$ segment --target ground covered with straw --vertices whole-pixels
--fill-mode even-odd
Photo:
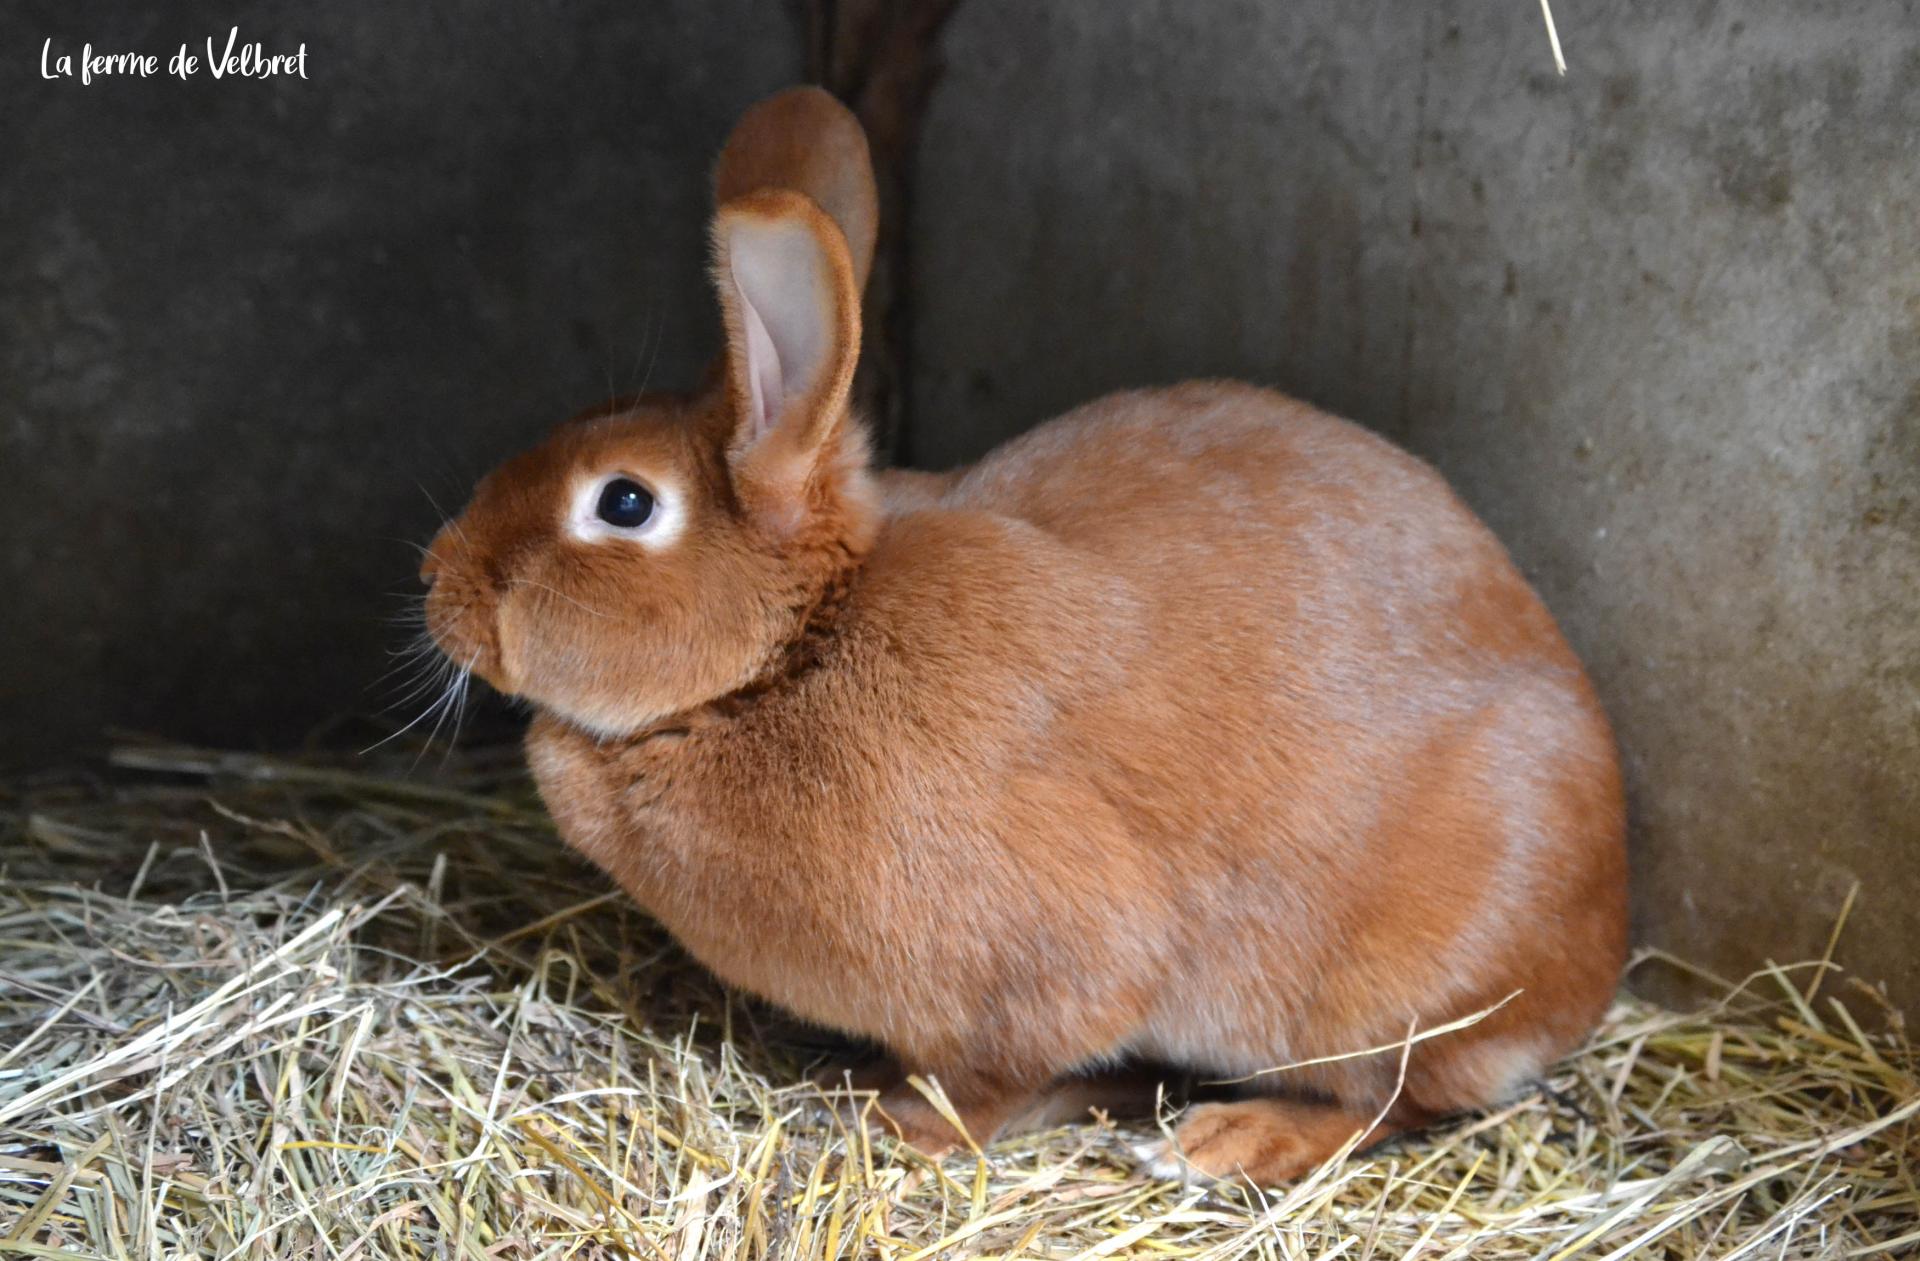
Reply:
[[[1622,1000],[1587,1049],[1529,1097],[1329,1167],[1278,1193],[1147,1181],[1128,1154],[1148,1131],[1094,1123],[1011,1140],[934,1164],[863,1133],[803,1080],[834,1042],[716,985],[593,872],[563,853],[509,750],[413,769],[356,759],[285,762],[140,745],[121,750],[101,775],[17,784],[0,793],[0,1256],[398,1258],[1009,1257],[1886,1257],[1920,1254],[1920,1063],[1871,990],[1818,965],[1768,970],[1692,1016]]]

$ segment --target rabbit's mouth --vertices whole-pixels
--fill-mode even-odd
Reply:
[[[513,691],[500,668],[501,658],[496,646],[497,639],[487,627],[488,619],[469,616],[437,619],[432,615],[430,602],[429,631],[439,651],[458,669],[477,675],[498,690],[509,693]]]
[[[460,521],[446,525],[425,553],[419,576],[427,588],[424,600],[424,628],[436,648],[457,670],[475,674],[500,691],[513,693],[508,670],[503,668],[502,640],[498,626],[502,594],[487,573],[477,564]]]
[[[425,602],[425,628],[435,647],[458,670],[477,675],[500,691],[512,693],[504,674],[494,614],[495,600],[486,592],[461,581],[457,574],[422,570],[429,587]]]

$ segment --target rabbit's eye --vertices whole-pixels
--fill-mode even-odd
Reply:
[[[596,516],[608,525],[623,529],[631,529],[646,524],[653,514],[655,506],[654,496],[643,486],[629,478],[619,477],[608,481],[601,490],[596,504]]]

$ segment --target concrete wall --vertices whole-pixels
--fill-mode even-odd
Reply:
[[[1558,5],[1573,74],[1554,76],[1535,5],[1467,0],[1104,0],[1099,5],[965,0],[949,33],[917,182],[913,459],[945,465],[1107,388],[1214,373],[1269,381],[1378,428],[1438,462],[1510,544],[1591,664],[1618,724],[1632,778],[1643,935],[1728,970],[1816,953],[1851,881],[1865,887],[1843,956],[1920,1003],[1920,333],[1920,17],[1911,3],[1587,3]],[[737,110],[802,69],[797,8],[767,0],[520,6],[253,3],[164,9],[110,1],[0,7],[0,446],[0,728],[0,760],[53,760],[117,723],[193,740],[281,744],[371,700],[418,541],[436,522],[420,484],[449,507],[493,459],[609,389],[689,380],[709,349],[713,319],[700,277],[706,164]],[[276,51],[308,43],[309,80],[41,82],[40,41],[169,51],[234,23]]]
[[[915,231],[917,340],[912,455],[934,466],[962,459],[1058,410],[1111,388],[1213,373],[1270,382],[1378,428],[1435,461],[1506,540],[1590,664],[1617,723],[1631,779],[1642,937],[1736,974],[1760,961],[1816,957],[1851,882],[1865,886],[1841,958],[1920,1000],[1920,504],[1920,18],[1912,4],[1587,3],[1556,6],[1573,72],[1556,78],[1536,5],[1454,0],[1279,4],[1261,0],[1118,0],[1082,6],[967,0],[948,35],[949,70],[924,131]]]
[[[1,5],[0,12],[0,534],[0,762],[51,758],[96,739],[107,722],[186,739],[286,743],[330,716],[367,706],[397,632],[382,620],[413,587],[411,550],[437,523],[424,489],[453,511],[478,473],[568,413],[641,379],[688,384],[709,352],[715,319],[703,282],[708,164],[740,108],[801,74],[802,43],[795,13],[763,0],[681,0],[563,6],[266,2],[162,6],[110,3]],[[237,25],[273,53],[308,45],[308,79],[42,81],[40,47],[171,52]]]

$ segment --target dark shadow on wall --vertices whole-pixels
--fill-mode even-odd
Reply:
[[[0,565],[0,697],[0,762],[49,761],[94,742],[108,723],[226,744],[287,744],[338,713],[366,707],[399,634],[385,620],[414,588],[412,553],[490,465],[578,408],[642,383],[688,385],[715,342],[704,273],[709,161],[746,103],[801,76],[804,44],[798,11],[753,0],[587,3],[565,7],[260,3],[157,8],[116,2],[10,4],[0,11],[0,238]],[[118,78],[42,80],[37,63],[45,40],[52,52],[197,50],[235,25],[270,54],[307,48],[304,79]]]

